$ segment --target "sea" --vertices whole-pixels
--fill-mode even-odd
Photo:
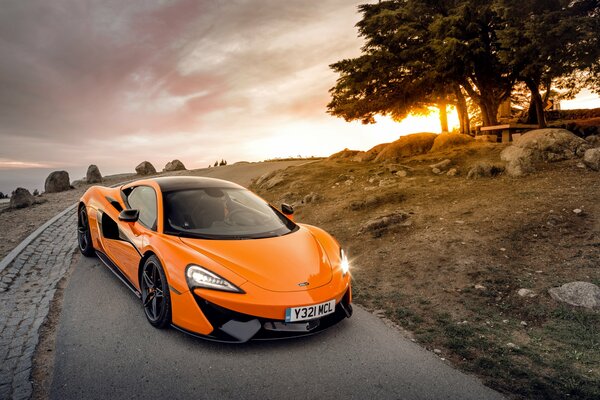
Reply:
[[[37,189],[41,194],[44,190],[44,186],[45,180],[50,173],[56,170],[63,170],[67,171],[71,182],[85,178],[87,167],[80,166],[82,167],[73,167],[61,169],[51,168],[29,168],[7,169],[0,169],[0,192],[10,195],[17,187],[21,187],[27,189],[32,193]]]

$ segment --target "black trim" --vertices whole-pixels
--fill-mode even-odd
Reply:
[[[119,226],[119,239],[128,243],[134,248],[140,257],[141,258],[143,258],[143,256],[139,249],[137,248],[133,242]]]
[[[141,293],[137,290],[133,284],[123,273],[113,261],[104,253],[102,251],[96,250],[96,253],[98,257],[108,268],[118,278],[139,298],[141,299]]]
[[[241,186],[229,181],[211,178],[201,177],[179,176],[177,177],[160,177],[150,179],[157,183],[163,193],[171,191],[190,189],[209,188],[244,188]]]
[[[196,301],[200,309],[214,329],[209,335],[203,335],[191,332],[179,327],[175,328],[196,337],[218,342],[243,343],[219,329],[219,328],[231,320],[245,322],[256,319],[261,323],[261,328],[251,340],[273,340],[288,339],[306,336],[310,336],[321,332],[349,317],[352,315],[352,307],[349,302],[350,294],[350,288],[348,288],[341,300],[336,306],[334,313],[325,316],[311,321],[316,322],[320,322],[312,330],[303,332],[293,331],[278,331],[268,330],[264,328],[264,324],[270,322],[286,322],[283,320],[274,320],[241,313],[227,309],[216,304],[210,302],[197,295],[192,291],[191,293]]]
[[[123,208],[121,204],[115,199],[109,196],[106,196],[105,198],[116,210],[120,212],[123,211]]]
[[[169,289],[175,293],[175,294],[180,295],[181,295],[181,292],[180,292],[172,286],[170,285],[169,284]]]

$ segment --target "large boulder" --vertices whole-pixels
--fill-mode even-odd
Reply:
[[[600,309],[600,289],[597,285],[587,282],[571,282],[563,285],[562,286],[549,289],[548,292],[553,299],[559,302],[578,307],[582,307],[590,309]]]
[[[339,152],[335,153],[328,157],[329,160],[344,160],[351,159],[361,152],[362,151],[356,150],[351,150],[347,148],[345,148],[345,149]]]
[[[583,163],[591,169],[595,170],[596,171],[600,171],[600,148],[595,148],[591,149],[587,149],[585,153],[584,152]]]
[[[88,168],[86,174],[86,182],[89,183],[98,183],[102,182],[102,176],[97,166],[92,164]]]
[[[360,152],[353,157],[352,160],[355,161],[360,162],[364,162],[373,161],[382,150],[390,144],[388,143],[383,143],[378,145],[377,145],[372,148],[369,150],[364,152]]]
[[[144,161],[137,166],[136,166],[135,170],[138,175],[151,175],[156,174],[156,170],[153,165],[149,162],[148,161]]]
[[[592,147],[596,148],[600,148],[600,134],[598,135],[592,135],[585,138],[585,139]]]
[[[414,156],[427,153],[432,147],[435,139],[438,135],[433,133],[418,133],[400,137],[400,139],[387,145],[384,149],[379,152],[375,159],[376,162],[391,161],[396,161],[401,158]]]
[[[183,163],[179,160],[176,159],[167,163],[165,166],[163,170],[164,172],[179,171],[186,170],[186,168]]]
[[[46,178],[45,183],[45,192],[49,193],[60,192],[65,191],[70,189],[70,181],[69,174],[65,171],[54,171]]]
[[[435,138],[434,142],[430,151],[432,152],[450,149],[451,148],[463,146],[473,143],[476,140],[470,136],[465,134],[455,133],[442,133]]]
[[[572,159],[578,157],[582,157],[584,152],[591,147],[585,140],[564,129],[548,128],[529,131],[518,139],[510,146],[503,150],[501,154],[501,159],[507,163],[506,171],[509,175],[516,176],[522,175],[533,170],[534,163],[542,161],[551,162]]]
[[[33,195],[26,189],[19,187],[13,193],[10,199],[9,208],[25,208],[30,206],[34,204],[35,200]]]

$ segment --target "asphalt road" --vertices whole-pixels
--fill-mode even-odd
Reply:
[[[173,329],[158,330],[150,326],[145,319],[140,302],[99,260],[80,257],[64,294],[63,308],[57,332],[54,375],[50,393],[50,399],[130,399],[135,398],[192,399],[332,399],[336,398],[383,399],[500,399],[499,394],[483,386],[479,381],[452,368],[432,354],[406,339],[394,328],[387,325],[374,315],[357,307],[353,317],[320,334],[304,338],[272,342],[252,342],[242,345],[219,344],[194,338]]]

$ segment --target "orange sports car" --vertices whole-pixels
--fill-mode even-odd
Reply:
[[[137,181],[113,188],[93,186],[84,194],[78,207],[78,240],[80,251],[86,256],[96,255],[140,298],[148,321],[158,329],[170,326],[201,337],[220,341],[245,342],[251,339],[275,339],[316,333],[352,315],[352,298],[348,258],[336,240],[321,228],[293,222],[293,208],[283,203],[281,212],[247,189],[228,181],[195,177],[162,177]]]

